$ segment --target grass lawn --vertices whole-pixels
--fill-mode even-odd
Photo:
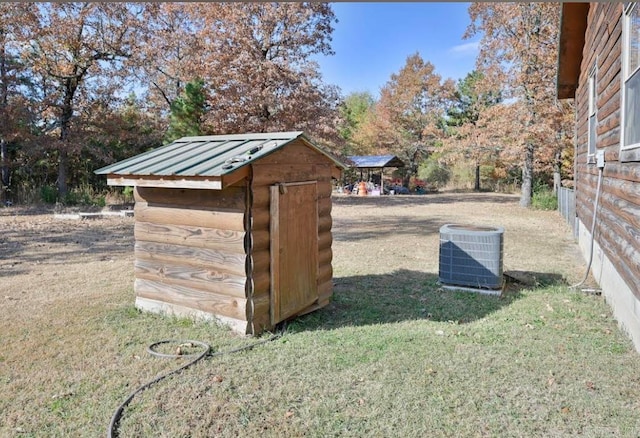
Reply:
[[[617,327],[603,298],[567,288],[584,270],[568,231],[555,212],[526,211],[517,207],[517,197],[480,195],[432,195],[381,200],[337,198],[334,207],[334,299],[328,307],[290,322],[281,338],[237,354],[206,358],[179,374],[167,378],[133,399],[120,425],[120,436],[213,437],[316,437],[535,436],[640,437],[640,357]],[[132,307],[132,219],[106,219],[80,223],[56,222],[45,216],[17,216],[1,213],[0,281],[4,287],[0,299],[0,437],[104,436],[113,411],[135,387],[182,364],[183,360],[153,358],[145,353],[147,345],[161,339],[197,339],[210,343],[216,352],[254,343],[215,325],[140,313]],[[443,223],[477,220],[505,225],[505,271],[526,273],[531,282],[511,285],[501,297],[442,290],[437,283],[437,229]]]

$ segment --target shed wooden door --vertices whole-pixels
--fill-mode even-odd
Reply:
[[[317,186],[316,181],[311,182],[285,183],[276,185],[271,188],[271,323],[276,324],[312,305],[318,298],[317,280],[318,264],[318,231]]]

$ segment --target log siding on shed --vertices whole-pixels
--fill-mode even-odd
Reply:
[[[332,238],[331,229],[332,225],[331,210],[332,176],[335,177],[335,165],[325,157],[316,153],[299,140],[291,144],[284,150],[278,151],[252,164],[252,175],[251,190],[252,194],[251,259],[254,280],[251,300],[254,308],[254,325],[257,329],[270,327],[269,315],[270,295],[270,227],[271,223],[270,206],[271,201],[270,186],[280,183],[302,182],[312,180],[317,181],[318,239],[318,276],[317,280],[318,296],[317,302],[307,309],[300,309],[302,314],[327,305],[332,294]]]
[[[247,310],[246,284],[247,278],[245,242],[246,187],[229,187],[225,191],[136,187],[134,192],[135,200],[135,259],[134,266],[135,280],[134,287],[139,304],[148,300],[194,309],[205,314],[218,315],[220,320],[231,325],[239,331],[246,332]]]
[[[217,136],[185,137],[165,146],[100,169],[97,173],[106,174],[110,185],[129,183],[135,186],[135,241],[134,284],[137,308],[158,312],[217,320],[243,334],[256,334],[272,329],[280,321],[326,306],[332,294],[331,207],[332,178],[339,178],[345,166],[329,154],[311,143],[301,132],[283,132]],[[276,218],[271,214],[277,204],[281,205]],[[287,186],[292,196],[283,196],[286,192]]]

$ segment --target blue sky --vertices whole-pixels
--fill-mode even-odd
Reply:
[[[426,60],[434,65],[437,73],[446,78],[461,79],[474,68],[479,36],[466,41],[462,37],[470,21],[467,11],[469,3],[361,3],[342,2],[331,4],[339,21],[334,25],[332,46],[336,54],[328,57],[317,57],[325,83],[338,85],[344,95],[357,91],[369,91],[377,98],[379,90],[389,79],[392,73],[397,73],[404,65],[407,57],[417,52]]]

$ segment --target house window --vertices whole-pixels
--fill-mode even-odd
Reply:
[[[623,26],[622,76],[623,85],[622,90],[622,115],[621,150],[625,151],[640,147],[640,7],[635,3],[631,3],[625,10]]]
[[[596,134],[597,126],[597,70],[595,66],[594,67],[589,74],[588,83],[589,92],[588,109],[588,144],[587,163],[594,164],[595,160],[597,133]]]

